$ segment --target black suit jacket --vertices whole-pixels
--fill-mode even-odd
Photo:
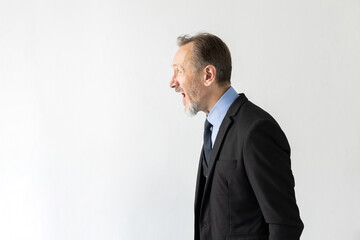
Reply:
[[[195,201],[195,240],[294,240],[299,238],[303,229],[303,224],[299,216],[299,212],[296,202],[294,190],[294,181],[290,164],[290,148],[286,137],[277,122],[266,112],[249,101],[244,94],[239,94],[239,96],[230,107],[221,125],[212,150],[207,176],[204,176],[202,165],[203,159],[203,150],[201,155],[197,179]]]

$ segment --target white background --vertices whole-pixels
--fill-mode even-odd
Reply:
[[[0,0],[0,239],[55,240],[91,239],[121,240],[125,239],[172,240],[193,239],[193,205],[196,171],[202,140],[204,113],[190,119],[184,114],[181,97],[169,88],[172,58],[177,49],[176,42],[177,35],[205,30],[221,37],[229,45],[233,58],[232,84],[238,92],[244,92],[249,99],[271,113],[278,121],[287,135],[292,149],[292,166],[296,181],[296,195],[305,227],[302,240],[325,239],[360,240],[360,95],[360,0],[301,0],[193,1],[146,1],[84,0],[32,1]]]

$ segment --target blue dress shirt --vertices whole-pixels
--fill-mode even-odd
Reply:
[[[238,94],[233,87],[230,87],[223,95],[218,101],[207,116],[207,120],[212,124],[211,137],[211,142],[213,148],[213,146],[217,135],[222,122],[227,112],[231,105],[238,96]]]

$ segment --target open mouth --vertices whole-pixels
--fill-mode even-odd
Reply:
[[[185,103],[185,94],[183,93],[181,93],[183,97],[182,99],[183,103],[184,105]]]

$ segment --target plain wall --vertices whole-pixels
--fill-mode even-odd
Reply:
[[[360,0],[311,0],[184,1],[122,1],[106,0],[24,1],[0,0],[0,239],[54,240],[103,239],[111,240],[120,239],[176,240],[193,239],[193,205],[197,166],[201,148],[204,114],[189,118],[184,113],[180,95],[168,86],[172,74],[171,61],[177,49],[176,38],[182,34],[206,30],[221,37],[229,46],[233,59],[232,84],[238,92],[244,92],[249,99],[272,114],[283,128],[292,148],[292,167],[296,182],[296,195],[305,227],[301,240],[335,239],[360,240],[360,97]]]

